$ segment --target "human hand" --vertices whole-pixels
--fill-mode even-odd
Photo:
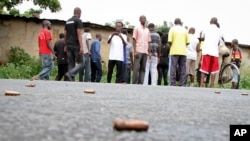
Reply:
[[[82,48],[80,48],[79,54],[82,55],[84,54],[84,52]]]

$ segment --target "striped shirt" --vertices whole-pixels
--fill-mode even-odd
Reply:
[[[150,46],[152,56],[157,56],[158,54],[158,52],[157,52],[159,45],[160,47],[161,42],[160,35],[155,31],[150,31],[151,41],[149,44]]]

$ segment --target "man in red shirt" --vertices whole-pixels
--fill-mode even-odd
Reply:
[[[41,79],[49,80],[49,76],[51,71],[53,67],[53,58],[54,52],[52,48],[52,36],[50,31],[51,27],[51,25],[50,21],[46,20],[44,20],[42,24],[42,28],[43,27],[40,31],[38,35],[39,54],[39,55],[42,62],[42,68],[41,72],[37,75],[33,77],[32,76],[32,80],[36,80]]]

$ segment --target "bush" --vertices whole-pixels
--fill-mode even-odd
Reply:
[[[24,49],[14,46],[16,47],[11,47],[10,53],[10,57],[9,61],[10,62],[5,65],[0,66],[0,78],[13,79],[23,79],[30,78],[34,75],[35,75],[39,72],[41,68],[41,64],[39,60],[35,58],[31,58],[29,54],[24,51]]]

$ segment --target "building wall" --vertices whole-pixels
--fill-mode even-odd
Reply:
[[[42,26],[41,24],[42,20],[38,19],[30,18],[32,19],[22,18],[7,18],[2,20],[0,20],[0,64],[7,63],[10,54],[10,50],[11,46],[17,46],[22,48],[29,54],[37,58],[39,57],[38,50],[37,36]],[[108,37],[115,29],[108,27],[110,28],[108,28],[104,26],[92,26],[92,28],[90,23],[91,34],[92,36],[92,40],[94,40],[97,33],[101,33],[103,38],[101,42],[101,54],[103,59],[106,63],[107,64],[110,46],[107,43]],[[64,32],[64,25],[65,21],[51,20],[50,20],[52,24],[52,28],[51,30],[53,41],[53,45],[59,38],[59,34]],[[130,36],[131,39],[131,33],[129,36]],[[87,25],[82,25],[85,26]]]

